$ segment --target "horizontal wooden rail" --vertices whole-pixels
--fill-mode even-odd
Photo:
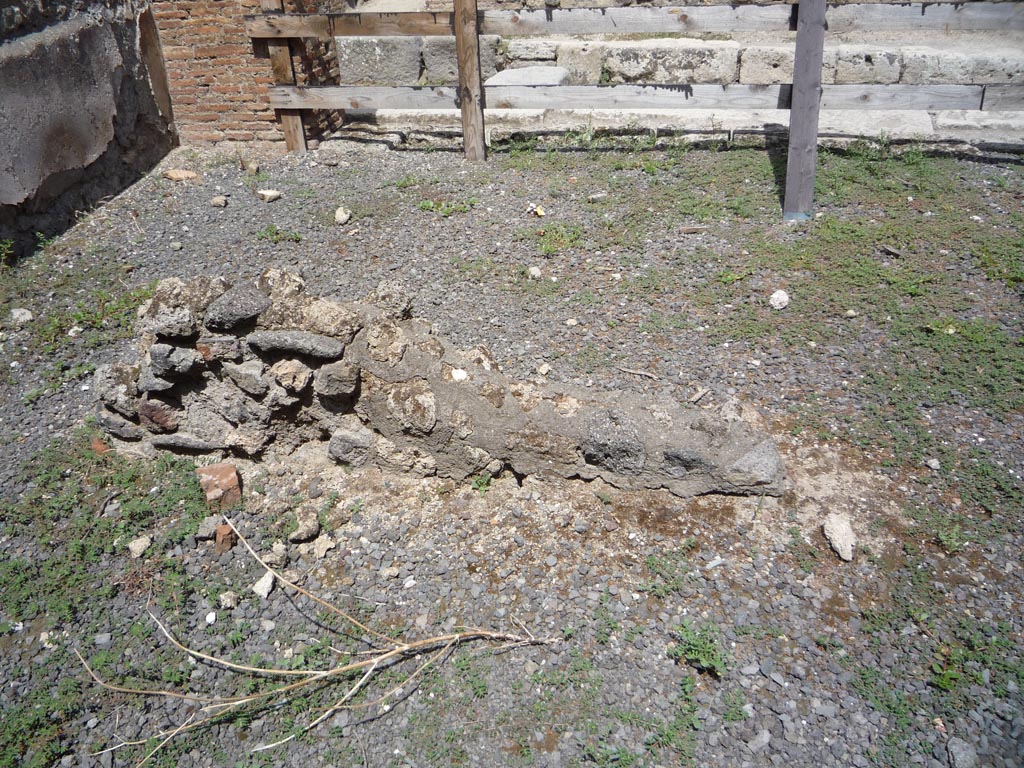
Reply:
[[[1024,110],[1024,85],[939,84],[921,85],[821,84],[825,33],[861,30],[879,33],[1024,30],[1024,2],[929,2],[826,5],[826,0],[788,0],[765,5],[726,5],[477,11],[476,0],[454,0],[454,12],[419,12],[300,14],[281,14],[282,0],[260,0],[264,15],[246,17],[246,31],[253,40],[265,40],[272,56],[276,85],[269,88],[269,100],[282,122],[289,151],[305,149],[300,116],[303,110],[345,110],[458,109],[462,113],[464,148],[467,159],[484,159],[484,109],[626,110],[735,109],[790,110],[789,143],[783,217],[787,220],[807,219],[812,213],[819,110]],[[530,37],[597,35],[669,36],[681,33],[790,32],[796,26],[793,84],[773,85],[727,84],[480,86],[479,36]],[[455,36],[459,86],[298,86],[290,63],[290,41],[297,38],[330,39],[348,36]]]
[[[477,13],[480,34],[505,36],[670,34],[677,33],[729,33],[739,31],[790,31],[791,7],[784,3],[769,5],[604,8],[600,9],[488,10]],[[867,31],[901,32],[917,30],[950,31],[995,31],[1024,30],[1024,2],[948,2],[904,5],[879,4],[847,4],[828,7],[830,32]],[[253,38],[330,38],[345,36],[454,36],[454,12],[418,12],[305,14],[246,16],[246,33]]]
[[[1024,85],[990,85],[985,87],[983,109],[990,111],[1019,111],[1024,110]]]
[[[734,109],[789,109],[791,94],[791,85],[694,85],[486,86],[484,90],[484,107],[490,109]],[[1006,109],[1009,102],[1024,103],[1024,86],[936,85],[824,85],[820,108],[826,110],[959,110]],[[454,86],[320,86],[316,87],[276,86],[269,89],[270,105],[276,109],[361,110],[406,109],[459,109],[458,88]],[[994,89],[995,99],[986,95],[986,89]]]

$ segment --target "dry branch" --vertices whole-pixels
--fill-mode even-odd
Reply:
[[[368,708],[383,704],[423,674],[427,669],[440,663],[460,644],[476,641],[498,643],[497,650],[559,642],[557,638],[538,638],[519,623],[521,633],[500,632],[478,628],[460,627],[459,631],[412,641],[392,638],[372,629],[331,603],[290,581],[266,563],[251,546],[231,520],[225,517],[226,521],[255,560],[285,586],[310,599],[372,638],[382,646],[360,654],[363,658],[324,669],[280,669],[239,664],[195,649],[182,642],[150,611],[150,616],[170,644],[178,650],[196,659],[238,673],[253,676],[274,676],[300,679],[284,683],[258,693],[233,697],[207,696],[163,689],[132,688],[108,682],[100,678],[76,648],[75,653],[91,678],[99,685],[109,690],[136,695],[161,696],[191,701],[204,705],[174,728],[166,729],[139,740],[124,740],[101,751],[108,752],[158,739],[159,743],[136,763],[136,768],[143,766],[176,736],[210,725],[214,719],[230,711],[267,704],[324,683],[334,683],[358,673],[358,679],[346,688],[343,694],[303,727],[285,738],[253,748],[254,752],[276,748],[317,727],[339,710]],[[367,687],[377,673],[407,660],[421,658],[425,653],[428,657],[411,672],[372,701],[353,703],[352,699]]]

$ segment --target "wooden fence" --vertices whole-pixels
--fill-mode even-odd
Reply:
[[[276,85],[269,89],[270,105],[277,110],[289,151],[305,151],[302,110],[359,109],[459,109],[462,115],[464,152],[468,160],[485,159],[484,109],[787,109],[791,110],[784,216],[788,221],[807,218],[812,211],[819,109],[1024,110],[1024,87],[1010,84],[864,85],[821,84],[825,27],[834,32],[884,29],[888,32],[927,30],[944,32],[1024,30],[1024,7],[1019,3],[994,2],[825,5],[827,0],[800,0],[791,4],[478,11],[476,0],[456,0],[453,12],[283,14],[283,0],[261,0],[263,15],[246,17],[247,35],[268,44]],[[712,33],[744,31],[789,31],[796,30],[793,84],[774,85],[512,85],[483,87],[481,81],[479,36],[537,37],[546,35]],[[404,35],[456,37],[459,86],[296,86],[290,51],[290,39]]]

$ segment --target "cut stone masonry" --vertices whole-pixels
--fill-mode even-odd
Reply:
[[[304,443],[320,440],[333,460],[356,467],[372,463],[386,470],[424,476],[437,475],[461,480],[484,472],[589,480],[598,478],[623,489],[665,489],[682,497],[713,492],[778,495],[783,492],[784,466],[773,441],[747,424],[732,405],[716,410],[626,392],[598,393],[571,386],[509,380],[484,345],[460,351],[438,336],[429,324],[411,317],[411,302],[398,286],[385,282],[363,303],[344,303],[307,296],[300,276],[271,268],[254,284],[231,285],[224,279],[163,280],[139,313],[140,361],[100,367],[95,373],[99,423],[112,437],[158,449],[258,457],[268,452],[290,453]]]

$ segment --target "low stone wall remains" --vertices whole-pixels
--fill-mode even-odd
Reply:
[[[429,324],[411,317],[409,300],[397,285],[383,284],[366,302],[344,303],[308,296],[299,276],[271,268],[254,284],[232,285],[223,279],[163,280],[139,315],[141,357],[137,363],[102,366],[95,374],[98,422],[112,437],[146,451],[161,449],[194,453],[259,457],[271,452],[287,454],[308,442],[321,442],[334,460],[354,467],[372,463],[388,471],[459,479],[511,471],[520,476],[591,480],[597,478],[624,489],[665,489],[681,497],[713,492],[781,495],[784,483],[784,464],[771,438],[746,424],[735,407],[712,409],[624,392],[600,393],[568,386],[509,380],[483,345],[460,351],[438,336]]]

